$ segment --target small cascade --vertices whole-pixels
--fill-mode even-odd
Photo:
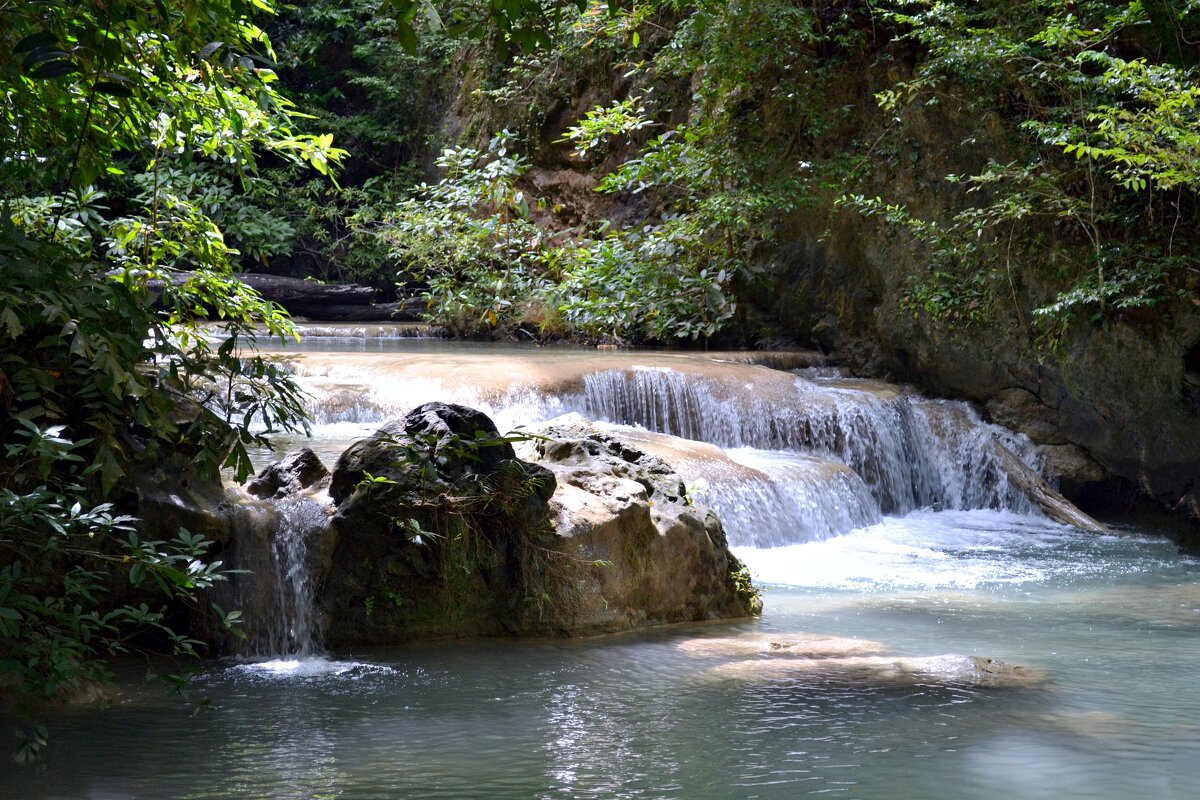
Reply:
[[[770,381],[697,380],[695,376],[664,368],[636,368],[629,370],[608,370],[583,376],[583,391],[563,402],[586,416],[728,447],[807,453],[831,458],[855,470],[886,514],[904,514],[920,508],[998,508],[1030,510],[1021,493],[1010,488],[992,449],[991,438],[1000,434],[1021,459],[1034,468],[1032,448],[1007,431],[983,423],[967,404],[930,400],[904,393],[896,387],[869,381],[792,378],[790,388],[781,387],[778,377]]]
[[[314,612],[314,586],[310,576],[308,547],[309,535],[328,526],[328,519],[322,506],[306,498],[279,502],[280,522],[272,541],[275,572],[275,604],[277,608],[274,630],[266,631],[265,641],[258,641],[259,653],[272,655],[283,654],[310,656],[318,652],[321,638],[319,615]]]
[[[842,464],[817,457],[784,452],[737,448],[727,451],[728,457],[764,476],[760,482],[735,487],[711,482],[704,498],[725,522],[731,545],[765,548],[810,541],[819,541],[879,522],[882,518],[879,505],[860,476]]]
[[[259,512],[245,520],[237,528],[233,545],[227,555],[229,568],[243,572],[234,575],[228,587],[219,589],[217,602],[225,608],[242,610],[244,639],[230,643],[238,655],[251,657],[310,656],[320,653],[320,620],[314,606],[314,585],[310,570],[311,559],[310,542],[329,527],[325,505],[307,498],[289,499],[258,504]]]
[[[667,460],[687,483],[689,495],[712,508],[720,518],[731,545],[765,548],[821,540],[881,521],[880,508],[862,479],[845,465],[832,460],[797,453],[739,448],[723,450],[714,446],[628,426],[604,425],[615,437]]]
[[[349,343],[354,345],[355,349],[368,350],[372,342],[381,340],[388,341],[407,339],[435,339],[445,335],[442,328],[422,323],[391,324],[387,323],[368,323],[345,325],[303,322],[296,325],[297,330],[304,339],[326,339],[349,340],[336,342],[343,348]]]

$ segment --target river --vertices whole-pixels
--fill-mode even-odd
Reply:
[[[1019,438],[984,425],[967,407],[920,398],[897,387],[849,380],[825,369],[774,370],[731,355],[604,353],[447,345],[359,335],[353,339],[317,338],[296,368],[315,395],[317,449],[329,456],[376,423],[431,395],[476,403],[493,413],[503,429],[572,410],[598,419],[659,451],[679,453],[698,496],[723,512],[732,544],[763,589],[763,617],[729,624],[673,627],[592,640],[486,640],[206,663],[183,704],[158,685],[123,677],[121,700],[111,707],[77,706],[52,712],[53,739],[38,766],[4,769],[3,798],[791,798],[815,794],[863,798],[1189,798],[1200,796],[1200,694],[1190,670],[1200,659],[1200,563],[1151,531],[1123,527],[1098,535],[1049,522],[1031,511],[987,462],[978,436],[998,437],[1036,468],[1036,455]],[[946,681],[880,681],[839,674],[762,673],[704,644],[753,633],[782,638],[797,631],[869,640],[900,656],[972,655],[996,658],[1042,671],[1046,680],[1025,688],[982,687]]]

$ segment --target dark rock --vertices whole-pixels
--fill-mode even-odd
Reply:
[[[372,436],[351,445],[340,457],[334,470],[329,493],[339,505],[352,494],[367,474],[410,489],[442,490],[470,475],[487,475],[496,471],[501,464],[516,459],[512,444],[503,438],[491,420],[485,414],[463,406],[434,402],[417,407],[402,420],[389,421]]]
[[[140,533],[144,539],[165,540],[174,539],[182,528],[218,543],[228,542],[234,519],[238,516],[239,497],[236,492],[226,489],[218,478],[203,478],[189,453],[169,452],[160,447],[142,454],[141,458],[131,467],[128,477],[130,485],[135,493]]]
[[[1040,402],[1035,394],[1020,388],[1002,389],[985,403],[985,408],[990,421],[1026,435],[1036,443],[1046,445],[1063,445],[1067,444],[1064,434],[1055,420],[1054,410]]]
[[[317,455],[310,448],[303,448],[267,466],[246,487],[248,493],[261,498],[279,498],[298,493],[315,485],[331,474]]]
[[[1077,498],[1087,496],[1094,488],[1107,482],[1110,478],[1108,472],[1080,447],[1070,444],[1062,445],[1046,445],[1038,448],[1045,460],[1044,473],[1055,482],[1064,496],[1078,504]]]
[[[528,598],[544,572],[540,559],[554,547],[554,535],[548,523],[548,500],[556,486],[551,471],[516,459],[512,446],[486,415],[466,407],[430,402],[381,428],[376,434],[351,446],[336,463],[329,491],[338,508],[333,523],[340,535],[330,579],[321,600],[329,623],[327,639],[333,645],[398,642],[419,638],[519,632],[527,630]]]

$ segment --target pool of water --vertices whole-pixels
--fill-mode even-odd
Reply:
[[[332,653],[323,658],[209,665],[195,680],[189,703],[168,698],[159,684],[126,683],[121,700],[109,707],[72,707],[51,715],[52,740],[41,763],[31,767],[0,766],[0,796],[14,798],[791,798],[814,794],[862,798],[1192,798],[1200,795],[1200,695],[1191,671],[1200,659],[1200,564],[1161,539],[1129,531],[1098,537],[1007,512],[915,513],[822,542],[737,552],[767,585],[762,619],[726,625],[684,626],[596,640],[484,640]],[[804,676],[734,679],[717,669],[735,657],[680,647],[691,639],[737,635],[753,631],[781,634],[800,631],[873,639],[904,655],[979,654],[1043,669],[1048,680],[1032,688],[980,688],[950,683],[891,685]]]

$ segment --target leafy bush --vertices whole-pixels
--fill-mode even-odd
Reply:
[[[122,600],[129,587],[164,592],[168,600],[192,600],[220,574],[203,556],[209,543],[182,530],[171,542],[147,542],[135,533],[136,521],[114,506],[116,490],[134,463],[166,451],[189,455],[209,480],[227,466],[240,481],[252,470],[246,446],[262,441],[262,431],[305,424],[298,388],[276,365],[248,349],[262,325],[272,337],[293,332],[285,314],[230,277],[238,254],[212,216],[220,216],[249,248],[264,256],[281,246],[287,232],[250,208],[259,157],[307,164],[326,174],[342,154],[327,136],[293,131],[288,101],[277,92],[275,74],[264,66],[271,45],[252,19],[270,7],[264,0],[158,3],[142,0],[113,0],[105,3],[19,4],[6,8],[0,39],[0,164],[0,410],[0,665],[21,681],[16,689],[43,695],[104,673],[100,658],[129,646],[133,630],[151,628],[177,652],[188,652],[193,642],[169,628],[162,609]],[[199,323],[208,314],[218,320],[222,340]],[[237,181],[246,190],[221,197]]]
[[[919,2],[892,2],[884,16],[924,49],[913,77],[878,94],[882,109],[897,116],[933,104],[953,104],[985,114],[1003,111],[1026,148],[1020,160],[988,164],[975,175],[946,175],[946,181],[966,187],[966,208],[941,221],[915,219],[896,205],[850,197],[846,201],[871,215],[890,207],[888,218],[933,247],[928,276],[916,278],[910,298],[935,316],[980,323],[1009,301],[1026,329],[1038,326],[1041,339],[1054,346],[1073,321],[1088,320],[1100,324],[1135,318],[1187,293],[1197,277],[1193,235],[1200,181],[1200,73],[1171,46],[1177,32],[1193,28],[1200,16],[1195,4],[1088,3],[1060,8],[1035,3],[989,4]],[[1048,284],[1057,288],[1051,299],[1035,291],[1031,321],[1025,319],[1030,284]],[[1148,29],[1164,40],[1146,44],[1136,32]]]

